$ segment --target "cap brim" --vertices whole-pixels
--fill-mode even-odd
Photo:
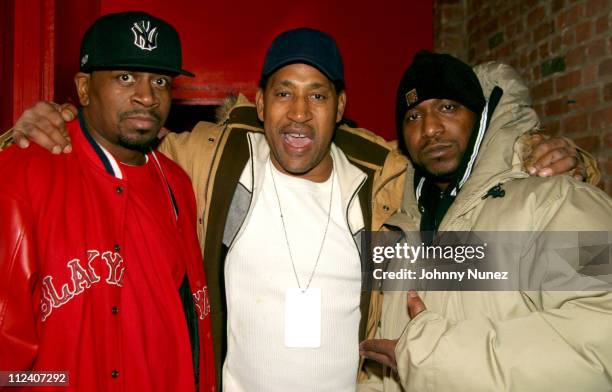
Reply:
[[[155,65],[145,64],[140,65],[132,63],[126,64],[119,64],[115,63],[111,65],[98,65],[91,67],[81,67],[81,71],[88,72],[98,70],[116,70],[120,69],[131,70],[147,71],[154,72],[162,74],[166,74],[173,77],[178,75],[182,75],[190,77],[195,77],[195,74],[183,69],[179,69],[171,67],[167,67]]]
[[[181,69],[181,72],[180,70],[179,74],[189,77],[195,77],[195,74],[183,69]]]

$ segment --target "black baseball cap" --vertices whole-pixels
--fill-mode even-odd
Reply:
[[[334,39],[327,33],[317,30],[309,28],[299,28],[284,32],[277,36],[272,43],[266,54],[262,71],[262,80],[266,80],[273,73],[279,69],[287,65],[297,63],[302,63],[310,65],[316,68],[341,90],[345,85],[343,69],[343,64],[340,52]]]
[[[100,17],[86,32],[81,43],[80,58],[80,71],[87,72],[103,69],[134,69],[156,71],[163,74],[176,75],[180,74],[193,77],[193,73],[182,69],[182,55],[180,38],[177,31],[169,24],[147,13],[138,11],[125,12],[110,14]]]

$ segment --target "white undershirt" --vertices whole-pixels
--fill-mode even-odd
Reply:
[[[323,183],[316,183],[282,174],[268,161],[261,191],[243,233],[227,254],[225,266],[225,277],[228,311],[228,349],[223,371],[224,391],[339,391],[354,391],[358,364],[358,332],[360,313],[361,268],[357,249],[347,225],[337,176],[334,183],[331,218],[320,259],[310,287],[321,289],[321,348],[287,348],[284,344],[284,305],[286,289],[298,287],[290,260],[279,210],[278,202],[270,175],[273,170],[295,266],[302,288],[307,284],[318,254],[328,214],[332,177]]]

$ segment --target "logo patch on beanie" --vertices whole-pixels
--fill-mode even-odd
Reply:
[[[413,89],[408,92],[405,94],[407,105],[409,106],[417,102],[418,98],[417,91],[416,89]]]
[[[150,21],[142,20],[144,21],[136,22],[134,23],[131,29],[134,34],[134,45],[138,47],[143,50],[153,51],[157,46],[157,35],[158,37],[157,27],[151,28],[151,25]]]

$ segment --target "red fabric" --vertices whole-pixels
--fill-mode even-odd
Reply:
[[[194,390],[190,345],[178,289],[186,270],[199,316],[200,358],[200,391],[214,391],[214,368],[204,273],[195,230],[195,203],[191,185],[185,173],[176,165],[158,154],[163,170],[159,171],[150,158],[141,182],[129,169],[120,180],[107,173],[75,121],[68,125],[75,151],[71,154],[53,155],[35,146],[23,151],[11,148],[0,154],[0,269],[0,370],[61,370],[69,372],[70,388],[61,390],[95,391],[100,390]],[[173,191],[179,208],[179,221],[175,222],[167,192],[161,176],[162,171]],[[112,377],[114,369],[119,372],[117,377]]]
[[[124,333],[122,337],[130,346],[125,352],[123,363],[130,363],[131,371],[125,373],[125,383],[127,391],[144,390],[151,391],[194,390],[192,360],[187,326],[178,291],[185,273],[183,247],[178,246],[182,241],[163,180],[156,168],[152,159],[141,167],[120,166],[130,185],[126,215],[126,240],[122,250],[125,260],[126,272],[123,278],[119,313]]]

